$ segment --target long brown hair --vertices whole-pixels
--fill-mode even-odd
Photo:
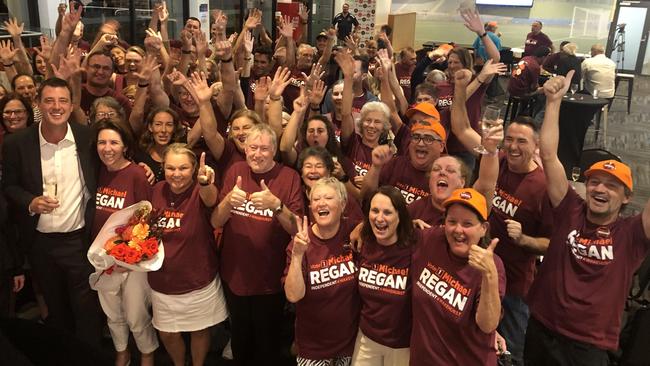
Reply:
[[[378,194],[386,195],[389,198],[399,217],[399,222],[396,230],[398,239],[396,244],[402,246],[408,246],[413,244],[415,240],[412,221],[403,195],[393,186],[383,185],[364,198],[363,212],[364,212],[363,226],[361,234],[363,240],[367,242],[368,240],[377,241],[372,229],[369,220],[369,212],[372,199]]]

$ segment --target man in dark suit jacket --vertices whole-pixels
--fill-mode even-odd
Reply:
[[[7,197],[20,212],[16,213],[20,227],[20,242],[29,257],[35,276],[41,285],[49,313],[46,324],[72,331],[82,340],[98,347],[101,337],[101,315],[96,293],[89,288],[88,276],[94,270],[85,256],[89,245],[91,222],[94,212],[94,199],[90,199],[96,193],[97,167],[97,157],[92,148],[92,129],[68,121],[73,108],[70,88],[64,80],[52,78],[43,82],[39,91],[38,102],[43,115],[42,123],[33,125],[8,137],[3,144],[3,188]]]

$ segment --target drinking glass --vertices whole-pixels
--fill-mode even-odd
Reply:
[[[581,171],[580,167],[574,167],[572,168],[571,177],[574,183],[578,181],[580,177]]]
[[[486,138],[491,128],[498,125],[498,121],[500,113],[500,109],[498,106],[490,105],[485,108],[481,122],[481,126],[482,134],[483,138]],[[485,147],[481,144],[477,145],[473,150],[480,154],[487,154],[489,153]]]

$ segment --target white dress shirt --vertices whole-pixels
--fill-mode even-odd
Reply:
[[[593,90],[598,90],[598,97],[607,98],[613,98],[615,91],[616,63],[603,54],[599,54],[595,56],[584,60],[581,65],[583,79],[584,81],[584,89],[591,94],[593,94]]]
[[[56,197],[59,201],[60,206],[51,213],[40,215],[37,230],[44,233],[62,233],[69,232],[83,228],[85,224],[84,215],[86,205],[89,195],[84,181],[74,136],[68,124],[65,137],[56,144],[47,142],[43,136],[41,129],[42,123],[39,127],[39,141],[43,184],[47,181],[55,181],[57,185]]]

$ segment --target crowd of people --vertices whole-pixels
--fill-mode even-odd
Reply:
[[[226,34],[227,16],[217,9],[211,13],[210,34],[203,34],[199,18],[187,19],[178,39],[169,39],[169,14],[164,2],[156,4],[142,47],[128,44],[120,36],[120,23],[108,18],[90,43],[84,40],[82,4],[60,5],[56,39],[41,38],[40,46],[30,51],[21,42],[22,24],[14,19],[4,23],[12,41],[0,42],[0,60],[12,88],[2,89],[0,123],[3,129],[0,216],[4,230],[0,248],[0,315],[8,315],[9,293],[21,291],[28,267],[46,327],[66,332],[91,349],[101,349],[103,326],[110,331],[117,366],[130,364],[129,338],[134,339],[142,365],[152,365],[160,342],[174,365],[203,365],[211,345],[210,328],[227,321],[235,365],[282,364],[281,330],[287,304],[295,304],[295,332],[291,353],[298,365],[496,365],[498,359],[521,365],[608,365],[608,350],[617,350],[623,309],[633,275],[650,250],[650,201],[639,215],[624,218],[618,215],[633,195],[631,168],[619,161],[600,161],[586,171],[586,196],[581,198],[570,186],[557,155],[560,104],[579,69],[594,82],[584,84],[588,93],[599,88],[609,98],[609,79],[593,75],[603,69],[602,46],[594,45],[591,62],[575,62],[575,48],[564,44],[561,53],[545,63],[553,45],[537,20],[526,40],[525,58],[512,72],[510,93],[543,94],[543,122],[521,114],[504,126],[500,119],[482,127],[487,90],[508,67],[499,61],[501,44],[495,21],[484,23],[475,9],[460,11],[467,30],[476,34],[475,52],[447,43],[419,57],[412,48],[392,49],[390,27],[384,25],[374,39],[361,44],[357,22],[346,3],[331,28],[317,35],[315,47],[294,36],[294,28],[308,25],[308,9],[300,7],[300,25],[278,16],[277,40],[263,27],[261,10],[251,9],[239,33]],[[111,214],[146,199],[161,215],[165,259],[159,271],[137,272],[118,267],[107,271],[112,287],[91,286],[87,249]],[[539,86],[540,67],[555,75]]]

